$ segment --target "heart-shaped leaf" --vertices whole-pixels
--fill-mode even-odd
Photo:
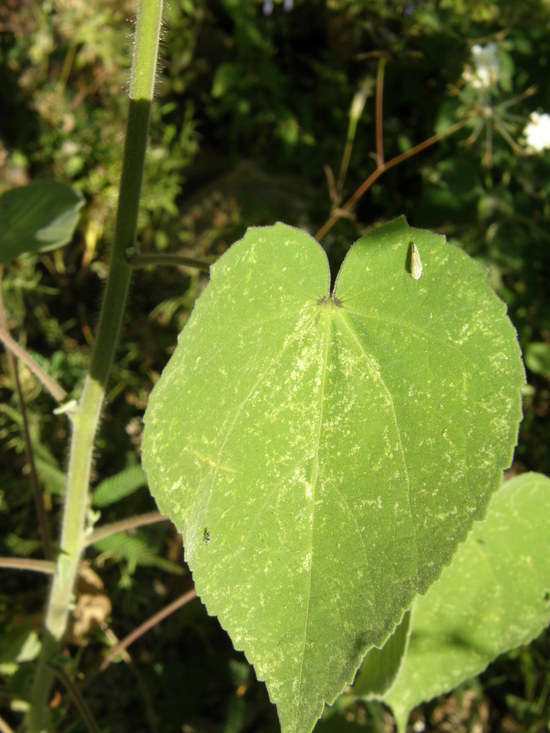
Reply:
[[[7,190],[0,198],[0,263],[4,264],[26,253],[51,250],[67,243],[71,238],[78,221],[79,211],[83,204],[83,198],[78,191],[63,183],[54,181],[36,181],[27,185]]]
[[[213,265],[211,281],[200,297],[175,352],[151,396],[145,418],[143,459],[153,496],[183,534],[186,555],[199,595],[253,664],[277,706],[283,733],[310,732],[326,701],[331,702],[352,678],[367,648],[382,644],[418,592],[426,591],[485,509],[515,446],[524,376],[516,335],[502,304],[486,283],[486,271],[440,236],[411,228],[401,219],[372,232],[350,248],[332,294],[326,254],[308,234],[284,225],[252,229]]]

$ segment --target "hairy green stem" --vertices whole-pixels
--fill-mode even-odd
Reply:
[[[32,691],[27,733],[44,733],[48,728],[47,705],[54,677],[50,663],[58,652],[65,632],[80,560],[86,544],[85,525],[93,447],[103,405],[108,377],[121,329],[132,271],[125,254],[128,248],[135,245],[138,210],[158,50],[162,12],[162,0],[140,0],[138,4],[130,89],[130,100],[114,241],[110,255],[109,269],[91,362],[79,403],[74,413],[67,482],[59,555],[47,606],[42,646]]]

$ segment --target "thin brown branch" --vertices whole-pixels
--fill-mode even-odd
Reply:
[[[67,395],[66,391],[24,350],[10,335],[3,327],[0,327],[0,339],[8,351],[19,359],[37,378],[40,382],[50,393],[58,403],[62,403],[66,399]]]
[[[14,364],[14,379],[17,395],[18,405],[22,420],[22,425],[24,437],[26,458],[30,471],[30,475],[39,529],[44,555],[47,560],[53,560],[53,553],[44,501],[44,494],[37,473],[30,433],[29,423],[18,371],[17,364]]]
[[[114,534],[159,522],[166,521],[170,518],[157,512],[152,512],[146,514],[140,515],[101,526],[92,531],[86,539],[85,546],[89,546]]]
[[[383,140],[383,99],[384,75],[386,60],[382,55],[379,59],[377,74],[376,95],[376,155],[377,167],[381,167],[384,163]]]
[[[12,352],[7,350],[8,363],[13,378],[19,411],[22,419],[22,424],[25,446],[26,459],[30,469],[30,475],[39,529],[44,555],[48,561],[54,558],[48,525],[43,493],[36,469],[27,413],[16,360]],[[0,268],[0,329],[9,336],[7,320],[4,308],[2,293],[2,278],[3,272]]]
[[[467,123],[467,119],[463,119],[448,128],[444,131],[436,134],[403,153],[398,155],[374,170],[345,203],[341,206],[339,210],[334,211],[316,234],[315,237],[319,242],[326,234],[343,215],[343,212],[348,212],[352,207],[364,194],[383,173],[430,146],[459,130]]]
[[[425,149],[438,142],[445,137],[452,134],[461,128],[466,124],[467,120],[465,119],[456,123],[443,132],[434,135],[385,163],[381,167],[376,169],[354,193],[342,207],[345,210],[349,210],[356,202],[372,185],[383,173],[399,164],[405,160],[421,152]]]
[[[338,205],[338,196],[336,190],[336,185],[334,175],[330,166],[326,165],[323,166],[327,182],[330,200],[335,209]]]
[[[188,267],[208,272],[210,268],[210,264],[201,260],[177,254],[142,254],[138,253],[129,258],[132,268],[140,268],[163,265]]]
[[[181,596],[167,606],[163,609],[152,616],[128,635],[116,645],[110,649],[102,663],[100,668],[101,672],[107,668],[115,656],[125,650],[135,641],[170,615],[196,597],[195,589],[192,589]]]
[[[50,664],[49,666],[66,688],[75,706],[78,710],[82,720],[90,733],[100,733],[99,729],[92,714],[78,688],[74,681],[63,668],[55,664]]]
[[[127,665],[129,669],[136,679],[145,713],[150,729],[152,733],[158,733],[159,730],[155,710],[148,687],[141,674],[127,650],[122,650],[119,652],[122,659]],[[107,639],[114,644],[118,644],[119,640],[116,636],[111,628],[105,627],[103,630]],[[88,674],[87,681],[89,684],[93,678]],[[98,668],[97,672],[94,672],[94,676],[101,670]]]
[[[29,427],[29,421],[21,387],[17,365],[15,365],[15,384],[17,392],[17,400],[19,404],[19,410],[23,424],[23,433],[25,437],[25,454],[31,474],[31,483],[34,497],[34,501],[44,556],[48,560],[52,560],[53,556],[52,543],[50,537],[50,531],[48,525],[48,520],[44,503],[44,496],[36,468]]]
[[[16,558],[0,557],[0,567],[22,570],[26,570],[48,574],[55,574],[56,565],[55,562],[48,560],[42,560],[23,558]]]

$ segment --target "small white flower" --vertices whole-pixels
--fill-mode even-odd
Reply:
[[[533,152],[541,152],[546,149],[550,148],[550,115],[546,113],[542,114],[533,111],[530,116],[530,121],[526,126],[524,131],[527,147]]]
[[[498,47],[496,43],[491,42],[484,46],[476,44],[472,47],[472,54],[474,65],[474,70],[467,68],[463,75],[464,80],[473,87],[479,89],[488,89],[498,82],[500,67],[500,63],[498,55]]]

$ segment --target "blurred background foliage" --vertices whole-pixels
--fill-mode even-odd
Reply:
[[[242,235],[246,227],[282,220],[315,232],[331,214],[331,177],[337,179],[355,94],[366,95],[343,188],[344,201],[375,168],[375,93],[379,59],[384,58],[383,138],[386,161],[465,117],[466,127],[384,174],[360,201],[351,217],[342,217],[322,241],[335,268],[353,241],[372,225],[404,213],[411,225],[435,229],[488,266],[492,284],[508,305],[528,365],[523,422],[513,471],[534,470],[550,474],[550,309],[548,293],[550,266],[550,153],[527,154],[523,131],[532,111],[549,112],[550,4],[547,0],[272,0],[170,0],[166,7],[158,82],[142,200],[139,240],[143,252],[171,251],[211,261]],[[57,252],[22,258],[5,270],[1,287],[9,325],[17,339],[73,396],[78,394],[92,341],[112,231],[123,140],[135,0],[4,0],[0,13],[0,191],[43,177],[69,182],[85,195],[86,205],[74,242]],[[97,578],[93,595],[109,601],[94,623],[71,640],[69,672],[84,675],[83,691],[103,731],[276,731],[278,724],[263,687],[198,601],[193,601],[130,648],[130,656],[99,674],[102,651],[192,585],[182,559],[181,541],[166,524],[157,524],[91,550],[88,559]],[[147,397],[205,280],[195,272],[162,267],[136,272],[126,328],[114,370],[94,467],[94,486],[115,475],[129,476],[139,462],[141,420]],[[413,718],[414,730],[543,731],[549,727],[550,643],[546,634],[535,643],[497,661],[484,675],[447,698],[422,707]],[[0,706],[14,726],[26,694],[47,580],[35,575],[3,571],[0,596]],[[0,380],[0,555],[41,556],[12,376],[3,353]],[[52,531],[56,535],[68,437],[66,417],[52,415],[52,402],[26,370],[20,369],[39,475],[46,494]],[[389,713],[374,704],[339,712],[322,724],[329,731],[392,731]],[[143,483],[138,480],[113,503],[96,508],[103,523],[155,509]],[[498,74],[487,91],[472,83],[474,45],[498,48]],[[65,696],[55,701],[60,732],[85,730]]]

